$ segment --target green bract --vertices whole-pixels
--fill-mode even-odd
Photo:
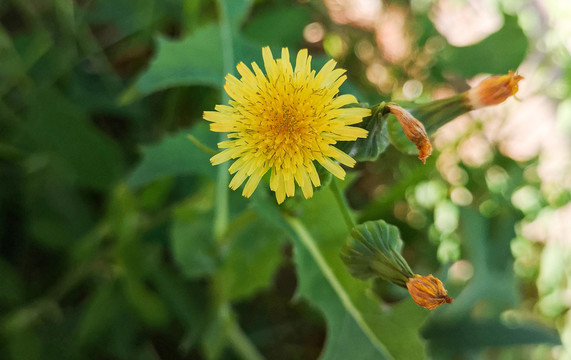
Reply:
[[[369,221],[357,226],[352,230],[347,242],[341,252],[341,257],[351,275],[362,280],[366,280],[375,277],[379,277],[404,287],[408,279],[414,275],[406,261],[401,254],[403,244],[397,227],[388,224],[382,220]]]

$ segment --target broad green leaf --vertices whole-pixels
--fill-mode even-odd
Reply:
[[[280,233],[275,231],[274,227],[269,225],[253,213],[248,212],[238,220],[246,224],[238,225],[237,223],[231,224],[229,228],[241,226],[240,230],[230,238],[227,251],[217,275],[220,280],[219,285],[225,297],[230,300],[237,300],[245,298],[270,285],[275,272],[282,261],[281,249],[282,245]]]
[[[13,266],[2,257],[0,257],[0,279],[2,279],[3,286],[0,287],[0,304],[3,306],[13,306],[21,302],[24,298],[24,288],[25,283],[21,276]]]
[[[122,103],[128,103],[141,96],[147,95],[153,92],[171,87],[185,85],[207,85],[218,87],[223,84],[222,56],[222,48],[219,28],[213,24],[198,29],[191,35],[181,40],[172,40],[161,37],[157,38],[156,56],[152,61],[148,69],[136,82],[133,88],[122,96]]]
[[[154,92],[178,86],[203,85],[221,88],[224,84],[223,57],[222,41],[219,26],[212,24],[198,29],[189,36],[180,40],[172,40],[161,37],[157,38],[157,44],[156,55],[149,67],[139,78],[134,85],[123,93],[120,98],[121,104],[127,104]],[[233,51],[236,64],[240,61],[247,63],[261,58],[261,47],[243,39],[236,35],[233,39]]]
[[[198,214],[191,217],[185,216],[175,217],[171,225],[170,231],[171,243],[171,250],[175,261],[183,273],[187,276],[192,278],[206,275],[214,273],[218,265],[216,250],[212,235],[211,215],[207,214]]]
[[[81,343],[86,344],[94,342],[105,334],[112,325],[117,317],[120,316],[123,298],[116,284],[110,283],[105,283],[96,288],[90,295],[86,301],[86,305],[79,324],[78,331],[78,338]]]
[[[187,335],[181,346],[184,351],[189,351],[199,339],[207,324],[209,299],[206,284],[199,282],[194,283],[183,280],[178,272],[176,273],[165,268],[159,268],[150,274],[152,285],[156,288],[158,293],[175,316],[177,320],[187,330]]]
[[[87,115],[79,104],[72,103],[56,90],[52,88],[38,92],[30,101],[31,102],[28,122],[24,124],[23,130],[39,149],[44,151],[62,161],[69,171],[70,175],[79,185],[99,190],[109,189],[120,176],[122,165],[121,155],[118,146],[89,122]]]
[[[441,65],[445,72],[453,72],[462,77],[469,78],[481,73],[502,74],[506,73],[510,70],[516,70],[527,54],[529,44],[526,36],[518,24],[517,17],[509,16],[504,16],[504,25],[499,31],[491,35],[480,42],[471,46],[461,47],[448,46],[440,53],[441,59]]]
[[[552,344],[556,345],[562,343],[556,330],[537,324],[530,323],[524,324],[512,324],[503,322],[499,320],[482,320],[464,319],[461,321],[441,323],[436,322],[424,331],[423,335],[431,342],[430,347],[448,348],[453,352],[459,353],[468,352],[474,349],[481,349],[487,347],[540,344]]]
[[[339,255],[348,233],[333,196],[328,189],[315,194],[314,198],[304,202],[304,215],[301,221],[289,220],[297,235],[294,239],[295,253],[299,282],[298,295],[306,298],[323,312],[328,322],[328,335],[327,346],[323,354],[334,358],[341,344],[337,343],[344,336],[349,336],[343,332],[353,329],[350,337],[362,346],[345,350],[353,354],[349,358],[425,359],[424,346],[417,332],[428,312],[414,304],[409,300],[392,308],[388,311],[383,310],[380,304],[370,291],[369,284],[354,278],[348,273]]]
[[[230,23],[233,29],[239,29],[240,26],[244,21],[248,15],[251,7],[253,3],[253,0],[226,0],[222,2],[224,2],[228,8],[227,10],[230,17]]]
[[[208,130],[208,126],[205,121],[201,121],[200,123],[191,129],[181,131],[174,135],[165,137],[160,143],[143,147],[142,152],[143,153],[141,161],[129,178],[129,184],[134,187],[142,186],[161,178],[169,176],[186,175],[202,175],[214,179],[216,175],[216,170],[210,163],[209,159],[211,156],[200,149],[187,138],[190,133],[202,143],[212,148],[216,147],[218,135]]]
[[[4,340],[7,344],[7,351],[4,355],[13,360],[27,359],[28,360],[40,360],[43,358],[42,343],[40,336],[34,331],[21,331],[19,332],[14,332],[7,335]]]
[[[124,289],[127,300],[138,315],[142,319],[144,323],[151,327],[160,327],[165,325],[168,323],[170,315],[164,302],[158,295],[156,292],[150,289],[141,281],[132,277],[125,278]]]
[[[304,7],[290,6],[285,7],[275,7],[259,14],[252,18],[244,29],[245,36],[263,45],[267,45],[280,48],[283,47],[297,48],[303,41],[303,29],[310,21],[310,14]]]

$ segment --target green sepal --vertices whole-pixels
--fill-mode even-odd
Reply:
[[[454,96],[422,104],[399,104],[413,115],[417,119],[423,123],[429,135],[433,133],[440,127],[461,115],[462,115],[472,110],[465,95],[466,94],[459,94]]]
[[[413,276],[413,272],[408,264],[401,254],[403,243],[400,237],[398,228],[381,220],[366,222],[353,228],[345,245],[342,249],[340,255],[350,274],[358,279],[365,280],[378,277],[389,281],[400,286],[406,286],[407,279]]]
[[[338,147],[357,161],[375,161],[386,149],[390,143],[387,132],[386,115],[388,112],[384,102],[381,103],[372,107],[372,115],[363,119],[363,120],[358,126],[367,130],[369,133],[366,138],[360,138],[355,141],[347,142],[340,142]]]

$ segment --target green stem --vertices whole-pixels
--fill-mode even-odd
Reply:
[[[350,232],[356,224],[351,214],[349,207],[345,198],[338,184],[338,179],[333,178],[330,184],[330,187],[332,191],[341,212],[349,231]]]
[[[265,358],[258,352],[256,348],[244,333],[240,327],[230,303],[220,290],[215,286],[215,299],[220,302],[220,307],[226,320],[226,334],[231,345],[238,356],[245,360],[261,360]],[[214,237],[221,251],[225,244],[224,238],[227,234],[229,222],[229,194],[228,187],[230,175],[228,171],[229,165],[226,161],[226,163],[218,165],[216,188],[216,194],[214,218]],[[235,63],[234,59],[232,30],[229,19],[227,0],[218,0],[219,22],[222,44],[223,70],[224,74],[232,73]],[[227,93],[223,92],[222,97],[223,103],[227,103],[230,99]],[[220,133],[220,141],[227,140],[227,135],[224,133]],[[216,286],[218,280],[215,274],[213,280]]]
[[[264,358],[253,345],[249,339],[240,327],[238,322],[232,314],[230,314],[226,326],[226,334],[233,348],[239,356],[246,360],[263,360]]]
[[[228,171],[229,165],[228,162],[218,165],[217,174],[215,207],[214,220],[214,236],[217,241],[221,241],[225,234],[228,224],[229,213],[228,208],[229,194],[228,190],[229,178],[229,173]],[[230,21],[229,23],[227,0],[218,0],[219,15],[220,17],[219,22],[222,44],[223,70],[225,74],[231,73],[234,65],[233,42]],[[229,96],[223,91],[222,99],[224,104],[229,101]],[[228,140],[225,133],[220,133],[220,141]]]

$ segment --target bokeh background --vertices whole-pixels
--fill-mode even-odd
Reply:
[[[434,273],[442,279],[456,302],[431,313],[421,330],[428,355],[435,359],[571,359],[571,21],[571,2],[552,0],[413,0],[409,1],[351,0],[2,0],[0,10],[0,359],[235,359],[232,336],[246,335],[267,359],[317,359],[329,340],[351,349],[351,338],[329,339],[324,309],[296,293],[298,276],[288,235],[268,228],[261,222],[248,223],[247,203],[237,192],[229,195],[235,229],[232,243],[213,245],[212,215],[216,173],[206,154],[186,138],[189,133],[214,148],[218,135],[210,134],[201,113],[221,102],[225,63],[261,61],[261,46],[270,45],[277,56],[280,47],[308,48],[317,67],[331,57],[349,72],[342,90],[371,105],[390,99],[424,102],[460,93],[489,75],[515,70],[525,77],[515,100],[467,114],[444,126],[433,137],[435,152],[424,167],[416,158],[390,147],[376,162],[360,163],[351,176],[345,192],[360,221],[382,218],[399,227],[405,243],[404,256],[418,274]],[[376,290],[387,307],[406,296],[384,283]],[[227,316],[237,320],[243,332],[230,332],[219,320]],[[222,288],[230,307],[216,307],[215,287]]]

